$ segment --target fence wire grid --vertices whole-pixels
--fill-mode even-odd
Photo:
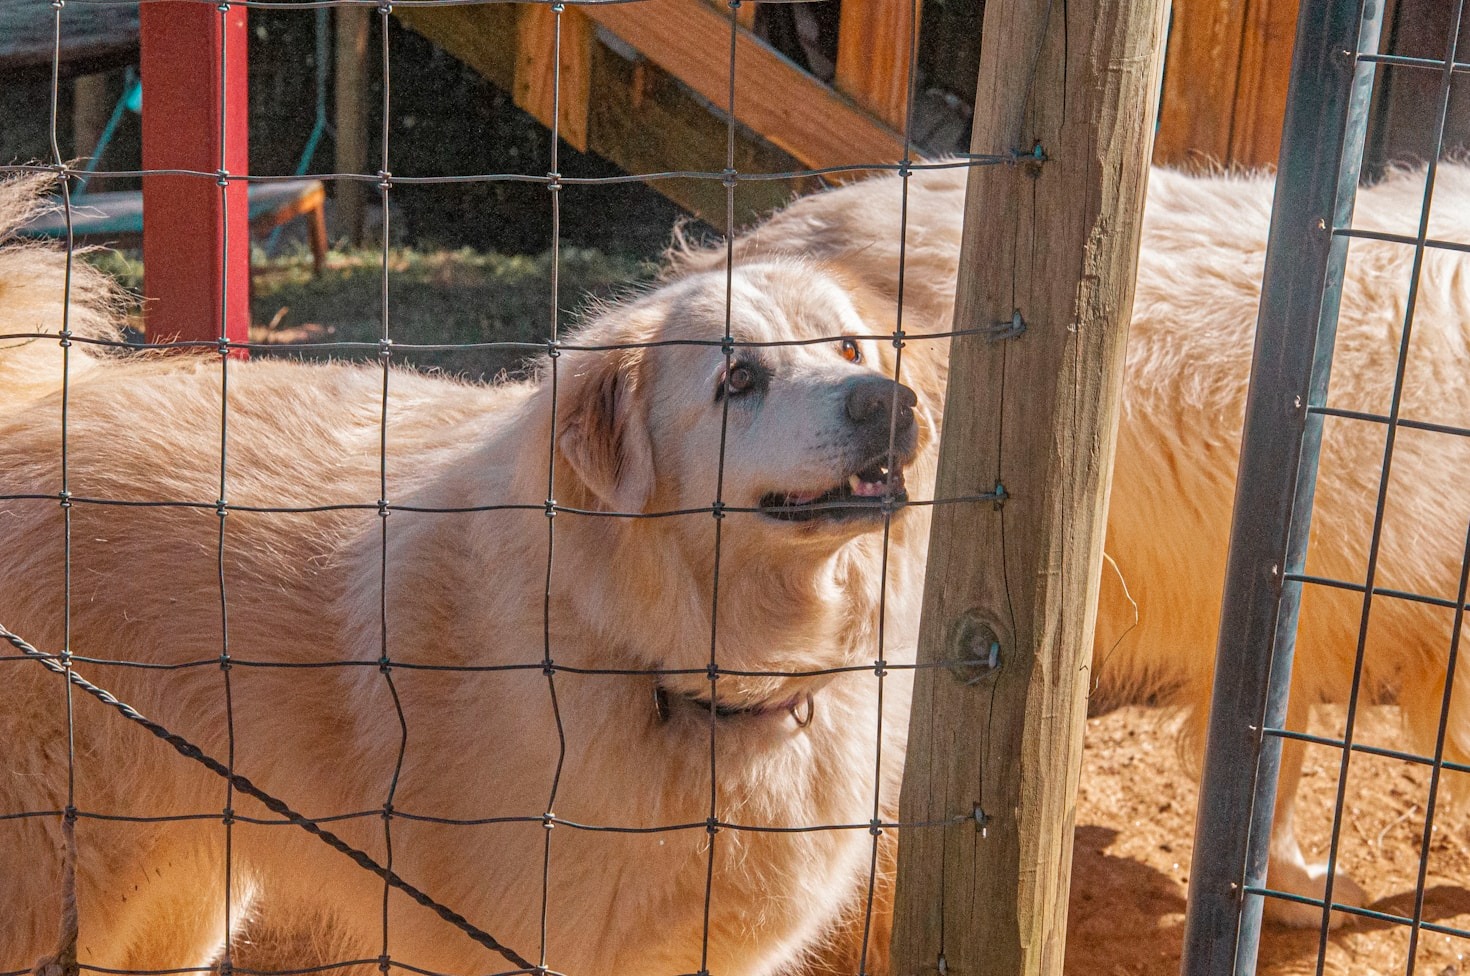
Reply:
[[[882,722],[885,675],[921,666],[886,660],[881,618],[886,601],[889,531],[897,506],[884,505],[880,614],[871,663],[814,670],[762,671],[725,668],[717,658],[723,518],[768,510],[723,502],[725,436],[729,423],[729,397],[723,403],[716,495],[708,506],[649,512],[609,512],[559,504],[555,441],[547,445],[543,503],[437,507],[405,505],[390,498],[388,432],[395,357],[414,350],[493,348],[542,354],[552,395],[552,430],[556,430],[556,390],[565,354],[678,344],[591,345],[564,338],[560,285],[562,192],[565,187],[681,179],[720,183],[726,190],[724,335],[694,344],[723,349],[727,371],[741,348],[840,342],[844,337],[754,343],[737,340],[731,328],[737,188],[745,183],[890,171],[902,176],[897,325],[879,337],[895,348],[892,379],[901,379],[904,344],[970,333],[906,334],[903,328],[903,263],[910,174],[928,168],[1015,164],[1019,154],[969,155],[943,162],[924,161],[907,134],[913,111],[919,19],[912,0],[903,159],[775,172],[746,172],[736,166],[737,107],[742,90],[734,70],[740,0],[728,2],[729,60],[724,167],[720,170],[648,172],[598,178],[569,176],[559,171],[562,76],[562,19],[568,8],[634,0],[571,0],[543,3],[556,17],[549,172],[403,176],[389,172],[390,122],[394,90],[388,21],[394,7],[438,7],[500,0],[310,0],[303,2],[224,0],[215,6],[223,28],[232,9],[303,10],[357,6],[377,13],[383,111],[376,172],[307,174],[318,180],[371,185],[381,206],[380,337],[376,343],[316,341],[313,349],[378,352],[382,389],[378,412],[378,500],[260,507],[231,501],[231,384],[239,354],[268,344],[230,338],[228,260],[221,260],[218,339],[171,342],[118,342],[73,334],[67,319],[57,333],[14,333],[0,338],[57,340],[61,350],[61,479],[54,493],[0,495],[2,501],[55,501],[64,515],[64,639],[59,649],[37,648],[0,620],[0,635],[12,650],[0,655],[0,663],[13,668],[43,666],[62,678],[57,705],[66,715],[66,796],[63,808],[0,811],[0,821],[61,821],[64,848],[59,951],[33,968],[7,969],[0,976],[89,972],[145,976],[145,972],[91,966],[77,943],[77,823],[218,823],[223,836],[222,955],[210,965],[148,970],[146,976],[212,971],[283,976],[355,967],[438,976],[395,954],[389,897],[396,891],[432,911],[448,926],[501,957],[507,966],[496,975],[559,973],[547,920],[556,910],[552,871],[558,828],[587,832],[626,833],[702,832],[707,835],[701,956],[695,976],[718,976],[709,959],[715,864],[723,832],[790,833],[865,831],[871,835],[860,971],[865,974],[882,833],[950,824],[902,823],[883,817]],[[394,341],[390,312],[390,198],[398,185],[503,182],[545,185],[553,239],[545,343],[410,344]],[[552,596],[558,519],[710,517],[714,573],[708,662],[703,668],[604,669],[575,667],[556,661]],[[542,652],[539,659],[492,665],[433,664],[395,660],[389,638],[390,516],[399,513],[451,515],[514,510],[545,512]],[[718,680],[723,676],[784,678],[832,676],[871,673],[879,718],[871,818],[862,822],[767,825],[740,822],[717,803]],[[91,497],[74,491],[67,465],[72,349],[84,343],[127,351],[191,348],[218,356],[220,385],[218,493],[216,499]],[[285,662],[239,656],[231,647],[232,593],[226,558],[231,513],[275,516],[361,510],[379,515],[378,659]],[[79,654],[71,646],[74,587],[72,520],[76,509],[89,506],[192,509],[215,516],[216,588],[221,639],[218,656],[172,663]],[[555,812],[568,747],[558,689],[565,676],[701,676],[708,680],[708,816],[701,820],[644,826],[577,822]],[[406,809],[395,801],[412,730],[402,701],[401,676],[412,672],[488,673],[509,671],[544,674],[547,705],[557,729],[557,759],[544,809],[521,816],[452,817]],[[234,695],[242,672],[291,669],[376,669],[393,710],[381,720],[397,730],[397,756],[381,804],[368,809],[305,813],[255,783],[236,755],[238,722]],[[327,960],[308,968],[261,971],[236,965],[235,926],[241,917],[233,844],[240,825],[302,829],[382,880],[379,953],[371,956]],[[517,823],[543,826],[538,944],[509,946],[496,939],[496,918],[471,920],[457,910],[455,895],[418,889],[395,870],[395,825],[408,822],[464,828]],[[110,707],[110,720],[138,725],[223,781],[220,809],[151,817],[88,807],[77,789],[77,771],[88,759],[76,749],[78,693]],[[228,50],[220,52],[219,169],[81,170],[62,157],[58,134],[63,26],[71,8],[118,3],[122,0],[54,0],[35,14],[51,18],[54,32],[50,113],[51,160],[42,164],[0,166],[0,175],[43,172],[58,176],[66,227],[68,309],[75,251],[72,187],[78,179],[169,174],[215,182],[222,202],[231,185],[292,180],[295,176],[234,173],[227,167]],[[219,670],[227,753],[217,757],[108,691],[107,675],[126,670],[165,672],[208,668]],[[380,858],[338,837],[336,824],[382,820]],[[994,492],[964,497],[908,500],[914,506],[995,501]],[[274,817],[249,816],[235,809],[242,795],[262,803]],[[889,417],[889,458],[895,454],[897,400]],[[249,233],[248,227],[230,226],[226,209],[224,255],[231,235]]]

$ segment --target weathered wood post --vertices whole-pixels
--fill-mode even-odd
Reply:
[[[370,27],[369,10],[362,7],[343,6],[335,8],[335,172],[359,174],[367,172],[368,146],[365,106],[367,95],[365,70]],[[334,189],[339,231],[353,247],[363,245],[366,200],[370,184],[350,179],[337,180]]]
[[[901,835],[892,963],[895,974],[1061,974],[1078,776],[1105,518],[1144,196],[1156,109],[1167,0],[990,0],[985,11],[973,152],[1016,153],[1015,164],[977,167],[970,175],[955,328],[994,331],[954,340],[937,498],[1001,492],[1001,501],[942,505],[935,510],[919,652],[920,662],[953,662],[917,672],[901,820],[949,824],[911,828]]]

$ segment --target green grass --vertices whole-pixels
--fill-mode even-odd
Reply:
[[[426,252],[403,249],[390,251],[388,262],[388,334],[397,348],[407,345],[461,345],[506,342],[545,343],[551,331],[551,255],[521,256],[469,251]],[[282,345],[267,354],[317,358],[377,359],[376,349],[344,351],[330,346],[335,342],[377,343],[383,333],[383,258],[380,250],[333,252],[323,276],[313,277],[309,254],[303,248],[267,260],[257,253],[253,275],[252,318],[256,326],[272,325],[271,338],[303,340]],[[654,266],[638,259],[594,250],[562,247],[559,264],[558,327],[563,333],[578,320],[590,299],[616,297],[651,279]],[[484,348],[420,351],[395,348],[394,361],[479,379],[517,370],[534,352],[523,349]],[[98,252],[93,259],[135,292],[141,290],[142,264],[136,258],[115,252]]]

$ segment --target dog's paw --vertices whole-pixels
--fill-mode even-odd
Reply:
[[[1309,865],[1299,864],[1272,864],[1270,871],[1270,888],[1320,900],[1325,894],[1327,870],[1325,862]],[[1319,906],[1267,897],[1265,908],[1265,919],[1276,924],[1296,928],[1318,928],[1322,921],[1322,910]],[[1353,879],[1339,870],[1334,877],[1332,896],[1333,903],[1360,907],[1368,902],[1367,892]],[[1351,916],[1341,912],[1333,912],[1329,920],[1329,928],[1337,929]]]

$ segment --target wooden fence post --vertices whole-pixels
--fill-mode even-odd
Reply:
[[[188,170],[195,175],[150,172],[143,175],[145,319],[149,341],[248,340],[250,232],[247,185],[241,178],[248,173],[247,8],[196,2],[165,2],[140,5],[140,60],[144,99],[142,118],[142,160],[145,171]],[[223,170],[233,177],[223,193],[211,175]]]
[[[957,298],[956,329],[999,327],[994,335],[955,339],[936,497],[970,496],[1002,489],[1002,501],[940,505],[934,517],[918,659],[952,665],[918,671],[901,813],[902,821],[949,824],[911,827],[901,835],[892,963],[895,974],[1061,974],[1078,776],[1107,497],[1157,95],[1167,0],[992,0],[986,5],[972,149],[978,153],[1018,153],[1016,164],[978,167],[971,172]]]
[[[337,173],[365,173],[368,156],[365,104],[367,93],[365,85],[370,22],[368,8],[349,6],[335,8],[335,167]],[[364,244],[365,205],[369,184],[349,179],[337,180],[334,189],[339,232],[353,247]]]

